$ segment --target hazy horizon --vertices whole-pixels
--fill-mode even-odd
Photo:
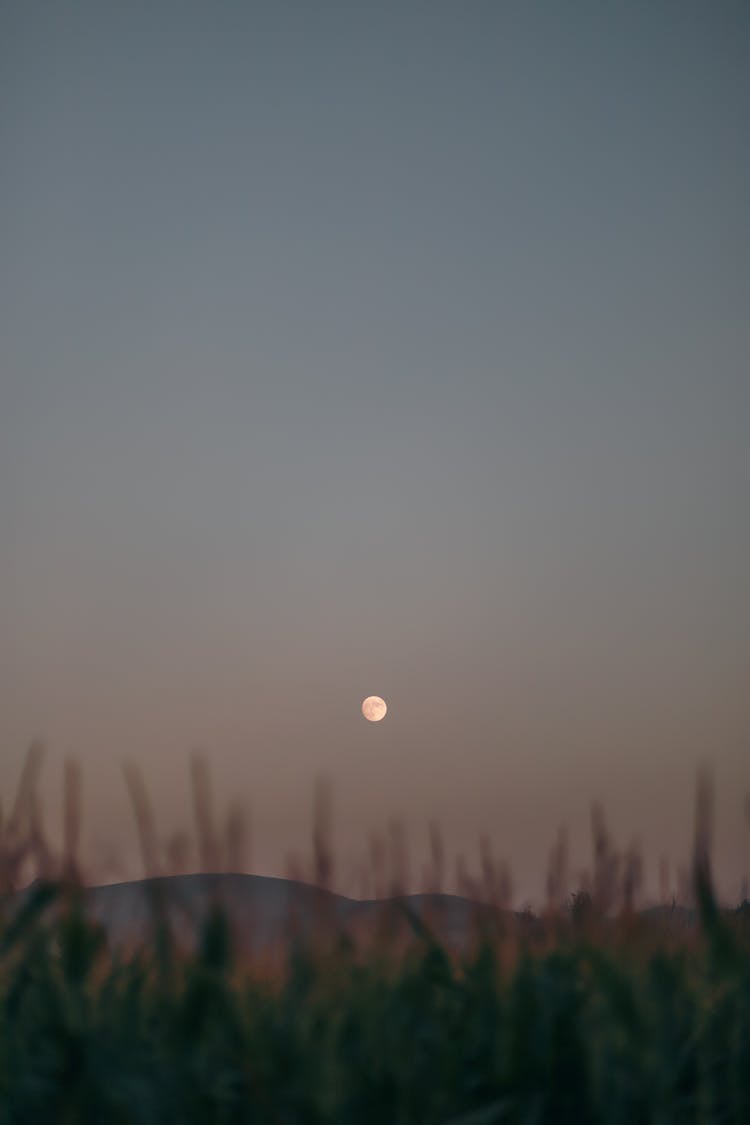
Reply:
[[[589,805],[601,800],[618,843],[640,838],[654,891],[658,858],[689,856],[696,767],[710,764],[717,787],[716,870],[720,891],[736,896],[750,865],[743,801],[750,788],[750,453],[748,152],[750,13],[743,3],[412,4],[136,2],[124,5],[75,0],[65,5],[6,4],[0,14],[0,235],[0,798],[7,809],[32,736],[50,746],[43,784],[50,823],[59,823],[60,761],[74,752],[84,766],[86,850],[119,849],[137,873],[137,847],[120,763],[139,761],[164,831],[191,824],[188,753],[199,747],[210,761],[219,806],[241,798],[250,810],[255,871],[283,875],[286,853],[308,847],[314,778],[333,780],[337,850],[344,856],[398,816],[418,849],[433,819],[474,865],[480,830],[512,867],[519,899],[541,897],[548,850],[561,824],[569,826],[575,870],[589,862]],[[371,693],[388,701],[386,719],[367,724],[359,705]]]

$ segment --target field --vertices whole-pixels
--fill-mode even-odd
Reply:
[[[699,789],[696,845],[693,865],[695,925],[670,925],[677,908],[648,912],[634,909],[626,880],[619,879],[617,902],[600,883],[539,915],[515,914],[498,904],[479,911],[469,947],[459,953],[442,941],[428,911],[417,914],[407,896],[392,906],[412,936],[406,943],[386,926],[365,946],[334,926],[326,941],[291,937],[282,960],[265,964],[246,956],[234,946],[231,913],[218,898],[200,922],[195,949],[179,941],[169,920],[168,880],[146,881],[152,920],[150,939],[126,950],[114,946],[86,909],[84,891],[75,878],[73,850],[54,878],[40,877],[22,895],[11,893],[14,865],[20,861],[18,817],[5,827],[3,862],[6,881],[0,936],[0,1124],[223,1122],[491,1125],[584,1125],[589,1122],[717,1125],[750,1122],[750,904],[720,909],[712,892],[707,847],[710,798],[705,781]]]

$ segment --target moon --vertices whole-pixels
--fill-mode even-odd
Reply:
[[[363,700],[361,707],[363,716],[370,722],[378,722],[382,720],[387,712],[387,706],[384,700],[378,696],[369,696]]]

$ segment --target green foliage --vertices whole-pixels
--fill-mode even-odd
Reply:
[[[651,1123],[655,1125],[714,1125],[750,1122],[750,960],[744,914],[728,920],[707,897],[702,909],[703,931],[680,944],[645,940],[637,930],[595,931],[579,916],[567,931],[552,927],[545,941],[514,945],[511,939],[486,937],[473,955],[458,964],[425,927],[415,926],[415,944],[399,958],[372,953],[364,957],[344,940],[332,954],[296,947],[280,977],[261,981],[233,958],[230,927],[218,908],[207,918],[194,955],[178,957],[163,930],[157,945],[126,960],[107,952],[102,933],[85,918],[76,895],[49,886],[36,889],[0,933],[0,1125],[223,1123],[402,1125],[575,1125]]]

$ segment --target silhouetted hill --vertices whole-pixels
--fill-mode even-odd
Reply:
[[[82,889],[87,916],[104,927],[111,947],[133,947],[151,938],[155,918],[163,911],[177,940],[188,949],[193,946],[202,923],[213,906],[220,905],[227,913],[238,952],[262,954],[280,950],[296,939],[327,944],[343,935],[366,941],[380,934],[397,941],[414,936],[424,925],[449,948],[463,951],[470,941],[474,925],[490,917],[490,908],[451,894],[418,894],[379,900],[354,900],[302,882],[265,876],[238,874],[194,874],[154,878]],[[13,897],[19,905],[28,893],[28,889]]]
[[[544,921],[527,912],[494,912],[489,906],[452,894],[425,893],[373,900],[355,900],[309,884],[281,878],[241,874],[192,874],[152,878],[82,889],[86,915],[105,929],[111,948],[131,949],[152,939],[156,917],[165,916],[178,943],[187,950],[194,947],[202,925],[213,907],[221,905],[229,919],[237,952],[262,956],[283,953],[295,940],[329,946],[346,936],[365,945],[380,937],[401,944],[418,936],[432,934],[447,948],[458,953],[466,952],[478,931],[487,923],[500,921],[515,933],[542,936]],[[699,924],[696,910],[674,904],[648,907],[637,915],[655,936],[677,938],[688,935]],[[29,889],[11,896],[11,911],[27,899]]]

